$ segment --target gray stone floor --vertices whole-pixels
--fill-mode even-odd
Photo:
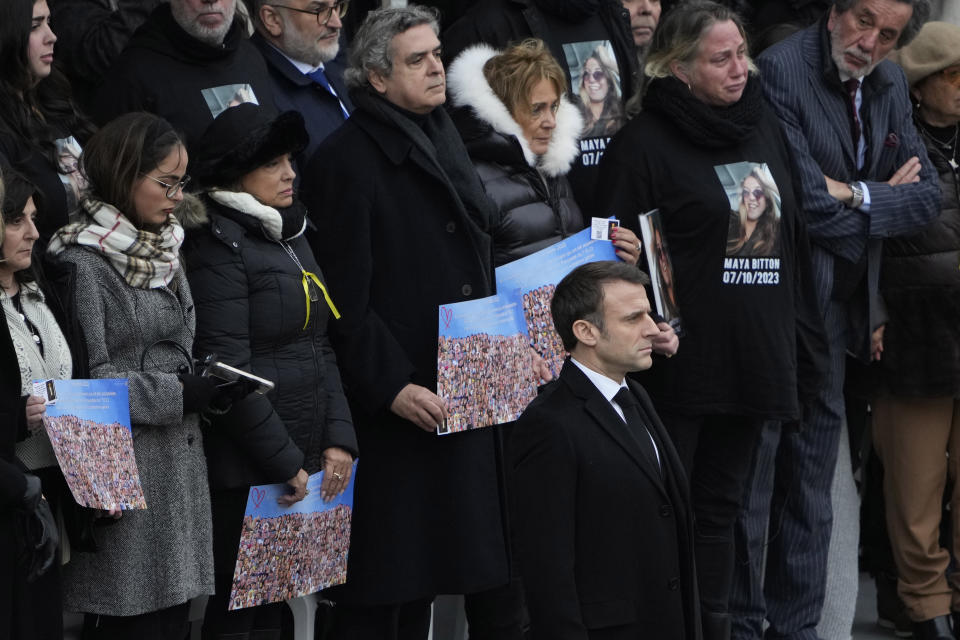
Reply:
[[[853,628],[853,640],[895,640],[892,633],[880,628],[876,624],[876,594],[873,582],[866,574],[861,574],[856,615]],[[439,620],[434,636],[434,640],[461,640],[457,637],[463,627],[461,621],[449,620]],[[71,614],[66,614],[65,623],[66,628],[65,640],[80,640],[79,630],[80,618]]]

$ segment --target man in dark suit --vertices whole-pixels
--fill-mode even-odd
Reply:
[[[652,340],[659,332],[644,287],[648,276],[622,262],[594,262],[577,268],[558,284],[551,306],[555,326],[570,356],[556,381],[550,383],[519,418],[511,442],[510,462],[514,472],[515,521],[520,568],[535,640],[586,640],[691,639],[701,637],[687,483],[678,456],[645,391],[625,374],[650,368]]]
[[[777,533],[769,541],[765,585],[748,589],[760,602],[731,602],[736,638],[762,638],[764,611],[770,626],[766,638],[815,639],[824,604],[828,550],[835,510],[831,506],[831,486],[836,466],[844,474],[836,478],[853,492],[848,457],[837,458],[845,421],[843,389],[847,351],[864,360],[879,357],[882,320],[877,296],[882,238],[912,232],[938,215],[938,179],[914,127],[907,86],[902,71],[884,58],[892,49],[909,43],[929,15],[928,0],[837,0],[820,22],[767,49],[758,60],[766,96],[779,116],[797,161],[795,179],[802,187],[803,212],[811,241],[815,285],[829,345],[830,371],[815,403],[805,409],[803,429],[780,440],[767,438],[757,454],[757,467],[778,456],[770,511],[756,514],[746,528],[762,539],[768,515],[777,522]],[[854,597],[856,587],[856,504],[836,510],[838,530],[854,544],[835,550],[838,561],[830,569],[834,577],[844,574]],[[850,636],[855,598],[849,597],[846,604],[822,622],[841,636]],[[771,486],[759,486],[759,476],[750,491],[770,493]]]
[[[257,32],[250,39],[264,57],[273,86],[273,99],[278,111],[297,110],[303,115],[310,141],[302,153],[301,169],[322,141],[348,118],[353,107],[343,83],[340,51],[341,17],[345,12],[348,3],[344,0],[326,0],[319,2],[312,0],[246,0]]]

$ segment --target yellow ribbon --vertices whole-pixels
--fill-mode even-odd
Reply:
[[[306,329],[309,323],[310,317],[311,303],[309,287],[309,280],[311,280],[320,288],[325,300],[336,319],[340,319],[341,315],[335,306],[325,286],[314,273],[303,270],[302,283],[306,299],[306,320],[302,330]]]

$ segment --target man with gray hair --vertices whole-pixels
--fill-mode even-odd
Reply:
[[[345,122],[352,108],[342,77],[343,69],[339,63],[341,19],[346,13],[350,0],[247,0],[256,30],[251,40],[261,53],[267,65],[271,80],[275,105],[279,111],[297,110],[303,116],[310,141],[300,156],[307,161],[325,137]]]
[[[758,59],[765,94],[779,117],[796,159],[795,179],[802,187],[803,212],[811,241],[814,282],[828,342],[829,371],[817,397],[805,408],[802,428],[779,439],[765,439],[757,453],[756,468],[763,468],[776,457],[776,479],[765,486],[758,475],[750,490],[760,494],[773,492],[765,584],[745,590],[760,601],[731,602],[735,638],[785,638],[850,637],[855,599],[851,597],[845,611],[834,614],[817,630],[824,606],[828,548],[835,514],[839,540],[852,539],[851,546],[837,548],[836,560],[830,567],[831,579],[842,574],[848,586],[836,599],[845,600],[857,590],[856,507],[848,454],[837,455],[846,430],[843,390],[847,352],[867,362],[882,354],[882,306],[877,299],[882,238],[912,233],[936,217],[939,207],[938,176],[913,125],[909,95],[903,72],[885,57],[892,49],[909,43],[929,16],[928,0],[836,0],[820,22],[767,49]],[[763,536],[767,529],[767,513],[757,513],[745,529],[754,534],[755,568],[762,566]],[[837,482],[849,487],[852,504],[836,510],[831,508],[831,486],[837,468]],[[764,633],[764,611],[770,627]]]
[[[318,149],[304,173],[304,199],[317,230],[310,240],[342,317],[330,329],[361,444],[347,582],[329,593],[335,602],[334,638],[424,639],[429,631],[431,601],[437,593],[474,594],[504,587],[509,579],[503,496],[499,426],[439,436],[448,414],[444,402],[436,393],[439,306],[484,297],[494,292],[490,228],[498,212],[485,193],[456,129],[443,109],[446,88],[435,12],[424,7],[412,6],[371,12],[353,40],[346,80],[356,110]]]
[[[117,61],[105,75],[91,106],[92,117],[101,125],[124,113],[141,110],[151,112],[164,118],[185,134],[188,148],[199,138],[214,118],[229,107],[247,101],[273,108],[272,88],[263,59],[247,39],[244,19],[235,15],[235,0],[171,0],[157,7],[131,40]]]

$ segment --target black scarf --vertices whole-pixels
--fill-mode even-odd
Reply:
[[[488,198],[459,133],[444,108],[438,107],[415,121],[398,108],[370,90],[361,89],[349,93],[355,105],[376,119],[402,132],[434,165],[439,174],[445,177],[470,229],[470,237],[479,258],[484,265],[491,264],[492,254],[489,234],[497,215],[497,208]],[[492,291],[492,280],[489,284]]]
[[[651,80],[643,101],[643,110],[657,113],[672,121],[689,140],[700,146],[711,148],[723,148],[737,145],[749,135],[760,120],[763,110],[763,97],[760,83],[756,75],[750,75],[740,100],[732,105],[723,107],[709,105],[694,96],[683,82],[673,76]]]

